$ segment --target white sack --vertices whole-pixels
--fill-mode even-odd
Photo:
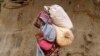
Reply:
[[[49,11],[47,12],[49,12],[54,24],[57,26],[64,27],[69,28],[67,29],[72,29],[73,27],[73,25],[69,17],[62,7],[58,5],[52,5],[50,6],[44,6],[45,9]]]

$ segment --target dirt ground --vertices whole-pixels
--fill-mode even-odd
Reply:
[[[24,6],[18,7],[21,5],[18,5],[7,2],[9,0],[5,0],[3,4],[2,2],[0,16],[0,56],[35,56],[36,44],[36,40],[34,36],[34,35],[37,31],[37,29],[33,26],[33,22],[36,18],[38,14],[43,8],[44,5],[48,5],[57,4],[61,5],[63,7],[70,17],[74,25],[74,29],[73,32],[75,36],[75,40],[73,41],[72,45],[64,48],[61,48],[60,55],[61,56],[100,56],[100,0],[34,0],[36,1],[30,0],[29,4],[28,4]]]

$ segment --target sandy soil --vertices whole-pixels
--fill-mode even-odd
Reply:
[[[37,31],[37,29],[33,26],[33,22],[36,18],[38,13],[42,10],[44,5],[58,4],[62,6],[68,14],[70,17],[74,25],[74,29],[73,32],[75,36],[75,40],[73,41],[72,45],[65,48],[62,48],[60,52],[60,56],[100,56],[100,24],[100,2],[94,2],[91,0],[49,0],[36,0],[31,2],[27,5],[18,8],[12,7],[16,5],[8,2],[5,2],[2,4],[6,4],[5,7],[3,5],[1,6],[0,21],[0,56],[35,56],[36,42],[34,35]]]

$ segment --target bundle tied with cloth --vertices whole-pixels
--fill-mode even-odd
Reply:
[[[53,25],[56,29],[56,41],[59,46],[62,47],[66,46],[71,44],[74,38],[72,31],[73,27],[73,25],[69,17],[62,7],[58,5],[52,5],[50,6],[44,6],[45,10],[47,10],[50,14],[51,19],[52,18]]]
[[[38,37],[37,40],[38,38],[37,45],[37,56],[58,56],[55,54],[51,55],[53,54],[51,53],[58,52],[59,48],[65,47],[71,44],[74,38],[73,34],[71,30],[73,27],[73,25],[70,19],[67,14],[66,14],[64,10],[61,6],[57,5],[53,5],[49,6],[44,6],[44,11],[40,12],[38,16],[34,25],[39,29],[41,33],[36,34],[36,37]]]

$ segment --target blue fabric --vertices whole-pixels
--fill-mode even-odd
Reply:
[[[48,24],[43,25],[41,28],[42,32],[44,33],[44,37],[47,41],[52,42],[55,40],[56,34],[56,30],[54,26],[50,24],[46,23]]]
[[[38,44],[37,42],[37,49],[36,56],[45,56],[44,53]]]

